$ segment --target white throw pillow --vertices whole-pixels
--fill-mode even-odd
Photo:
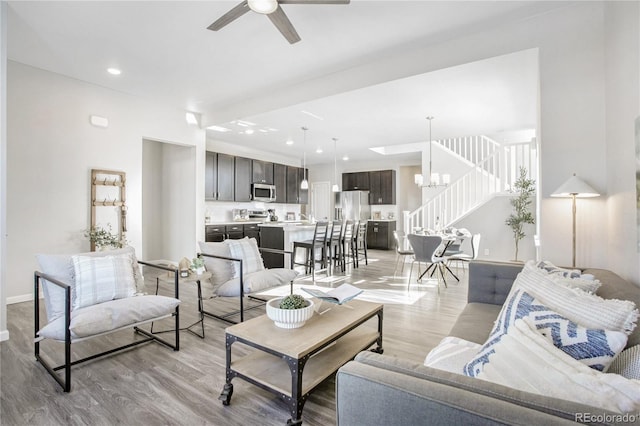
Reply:
[[[205,256],[203,256],[206,270],[212,274],[212,276],[210,280],[214,287],[215,288],[228,281],[233,277],[234,268],[232,264],[236,262]],[[231,257],[229,246],[226,241],[220,242],[204,242],[200,241],[199,245],[201,253],[226,257]]]
[[[616,412],[637,412],[640,408],[640,381],[627,379],[617,374],[605,374],[586,366],[556,348],[535,330],[535,325],[526,318],[516,320],[514,325],[494,348],[492,353],[488,355],[488,362],[477,378],[524,391],[576,402]]]
[[[464,366],[464,374],[473,377],[477,377],[488,362],[488,358],[493,352],[495,347],[518,319],[525,318],[533,323],[539,333],[547,339],[553,345],[582,363],[600,371],[606,371],[613,360],[624,348],[627,342],[627,335],[622,331],[615,331],[600,329],[588,329],[570,320],[549,308],[524,290],[518,288],[505,303],[499,315],[494,328],[487,341],[473,358]]]
[[[543,261],[536,263],[532,259],[525,264],[524,269],[536,268],[547,273],[552,281],[564,284],[569,287],[574,288],[578,288],[590,293],[595,293],[601,285],[600,281],[595,279],[594,275],[588,274],[582,274],[580,270],[575,269],[571,270],[558,267],[547,261]]]
[[[73,289],[73,299],[72,310],[116,299],[120,299],[134,296],[136,290],[132,259],[128,253],[114,256],[95,257],[89,256],[72,256],[72,261],[74,268],[75,285]]]
[[[429,352],[425,359],[424,364],[426,366],[443,370],[459,374],[462,374],[465,364],[471,360],[476,354],[482,345],[452,336],[447,336],[441,340],[439,344]]]
[[[242,259],[243,276],[251,273],[264,270],[263,260],[259,251],[256,239],[245,237],[246,238],[235,240],[227,240],[232,259],[233,258]],[[240,276],[240,262],[233,262],[234,272],[232,279]]]
[[[522,272],[518,274],[507,300],[518,289],[524,290],[552,310],[579,324],[588,328],[621,331],[630,334],[635,327],[638,316],[638,310],[633,302],[624,300],[604,299],[594,294],[590,294],[579,289],[571,288],[565,283],[553,280],[546,272],[535,267],[525,267]]]

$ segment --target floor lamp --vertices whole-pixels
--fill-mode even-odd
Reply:
[[[575,173],[570,178],[551,194],[551,197],[572,197],[572,216],[573,224],[572,232],[573,230],[572,249],[572,267],[575,268],[576,264],[576,198],[583,198],[598,197],[600,194],[584,181],[577,177]]]

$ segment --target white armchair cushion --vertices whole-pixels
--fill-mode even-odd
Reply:
[[[266,269],[248,274],[244,275],[244,293],[248,294],[260,291],[267,288],[283,285],[293,280],[299,274],[295,271],[290,269],[280,268]],[[239,296],[240,292],[240,280],[238,276],[224,283],[214,290],[218,296]]]
[[[121,255],[100,257],[90,256],[71,256],[75,274],[75,282],[72,309],[76,309],[116,299],[120,299],[134,296],[136,290],[132,259],[129,254],[119,254]]]
[[[255,238],[246,238],[235,240],[227,240],[227,241],[231,255],[234,258],[242,259],[243,275],[250,274],[254,272],[260,271],[265,269],[261,255]],[[234,272],[233,279],[240,276],[240,262],[233,262]]]
[[[170,315],[181,302],[177,299],[163,296],[147,295],[142,295],[127,298],[114,300],[85,307],[72,311],[70,324],[71,338],[79,339],[113,331],[122,328]],[[38,336],[42,338],[48,338],[58,340],[64,340],[65,336],[64,321],[64,315],[50,322],[39,331]]]
[[[75,284],[74,275],[74,269],[70,254],[56,255],[39,254],[36,256],[40,271],[72,286]],[[64,304],[65,298],[64,289],[54,284],[48,282],[44,279],[43,286],[47,316],[49,322],[60,316],[64,315]],[[137,294],[143,294],[145,291],[144,278],[140,270],[140,268],[135,256],[135,252],[134,248],[128,246],[121,249],[111,250],[100,252],[90,252],[77,254],[83,256],[99,257],[108,256],[114,256],[122,254],[129,254],[132,259]]]

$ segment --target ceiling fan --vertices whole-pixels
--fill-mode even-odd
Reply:
[[[285,13],[280,6],[282,4],[349,4],[351,0],[244,0],[209,26],[208,30],[217,31],[241,16],[250,10],[262,14],[267,15],[272,22],[285,38],[292,44],[302,40]]]

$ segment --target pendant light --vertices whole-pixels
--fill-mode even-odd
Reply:
[[[306,132],[308,128],[304,126],[300,128],[303,130],[304,137],[303,142],[303,179],[300,186],[300,189],[306,190],[309,188],[309,184],[306,175]]]
[[[334,183],[332,187],[332,192],[340,192],[340,189],[338,184],[337,175],[337,164],[336,155],[337,138],[333,138],[334,144]]]
[[[425,187],[433,188],[441,186],[448,186],[450,182],[450,174],[442,174],[442,184],[440,181],[440,177],[439,173],[432,172],[432,128],[431,124],[434,117],[432,116],[425,117],[429,122],[429,183],[425,185],[423,182],[423,176],[420,174],[416,174],[414,177],[414,181],[418,186]]]

